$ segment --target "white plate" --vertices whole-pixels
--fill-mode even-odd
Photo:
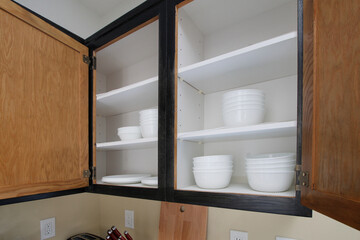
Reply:
[[[148,177],[141,180],[141,183],[145,185],[153,186],[157,186],[158,184],[158,178],[157,176],[155,177]]]
[[[126,174],[124,175],[114,175],[106,176],[102,177],[102,182],[109,183],[127,184],[134,183],[139,183],[144,178],[149,177],[152,175],[150,174]]]

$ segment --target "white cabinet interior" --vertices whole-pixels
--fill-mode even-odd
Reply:
[[[144,173],[156,176],[158,172],[158,168],[157,137],[143,138],[132,140],[121,141],[117,133],[117,129],[121,127],[134,126],[139,126],[139,111],[151,108],[156,108],[158,104],[158,36],[159,32],[158,27],[158,19],[134,32],[122,38],[100,50],[96,51],[97,62],[96,77],[96,184],[104,184],[101,180],[103,176],[129,174],[140,174]],[[145,187],[155,187],[139,184],[125,184],[126,186]]]
[[[177,86],[177,126],[176,189],[181,190],[219,192],[276,196],[295,197],[295,188],[291,187],[288,191],[277,193],[267,193],[255,191],[248,186],[245,168],[245,158],[246,154],[285,152],[296,152],[297,130],[297,2],[292,0],[249,0],[245,1],[229,0],[222,1],[212,0],[196,0],[178,9],[177,42],[178,73]],[[265,122],[261,124],[234,128],[224,127],[222,116],[222,94],[228,91],[242,88],[261,89],[265,94]],[[234,170],[230,186],[226,188],[214,190],[202,189],[196,186],[192,170],[192,158],[205,155],[221,155],[230,154],[234,156]]]

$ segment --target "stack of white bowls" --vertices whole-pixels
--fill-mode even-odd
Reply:
[[[295,172],[296,159],[294,153],[272,153],[270,154],[263,154],[248,156],[246,158],[246,171],[249,185],[253,189],[257,191],[268,192],[280,192],[288,190],[294,180]]]
[[[139,112],[140,118],[140,127],[142,135],[144,138],[157,137],[158,135],[158,109],[147,109]]]
[[[131,126],[127,127],[124,127],[118,128],[118,135],[122,141],[133,140],[138,139],[142,137],[140,127],[138,126]]]
[[[223,109],[223,118],[225,126],[234,127],[238,126],[242,126],[261,123],[264,121],[265,111],[265,97],[263,91],[256,89],[241,89],[227,92],[223,95],[222,103]]]
[[[210,189],[215,189],[224,188],[228,186],[230,182],[233,170],[233,156],[229,155],[213,155],[209,156],[205,156],[197,157],[193,158],[193,172],[195,179],[196,185],[201,188]]]

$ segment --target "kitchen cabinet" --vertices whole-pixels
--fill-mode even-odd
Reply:
[[[76,171],[78,178],[83,184],[72,186],[76,188],[89,185],[86,191],[98,193],[262,212],[303,216],[311,216],[311,208],[359,229],[358,214],[350,214],[359,211],[359,163],[356,159],[359,155],[358,122],[360,117],[356,108],[359,104],[358,47],[358,16],[359,4],[356,0],[344,2],[334,0],[328,5],[321,1],[292,1],[288,0],[228,1],[222,2],[209,0],[181,1],[148,1],[85,40],[89,53],[89,66],[83,63],[82,56],[87,55],[87,49],[79,48],[78,42],[70,49],[78,54],[75,63],[50,64],[47,68],[66,66],[79,77],[89,73],[90,85],[77,78],[79,85],[63,85],[64,91],[57,91],[58,96],[72,101],[62,115],[49,114],[58,120],[66,116],[74,124],[63,132],[59,128],[53,133],[43,124],[30,133],[43,131],[44,136],[67,136],[59,143],[72,144],[74,153],[84,154],[84,166],[76,163],[62,164],[62,170],[67,172]],[[297,156],[296,177],[289,191],[278,193],[266,193],[254,191],[247,186],[244,157],[247,153],[256,154],[266,152],[294,152]],[[256,88],[266,92],[265,123],[242,127],[224,128],[221,115],[221,97],[224,92],[244,88]],[[192,172],[192,158],[200,155],[231,154],[235,156],[233,177],[229,188],[215,190],[200,189],[196,186]],[[124,142],[117,138],[115,128],[138,124],[138,111],[158,106],[158,137]],[[158,176],[159,186],[103,184],[102,176],[129,173],[150,173]],[[37,192],[21,186],[20,194],[13,194],[5,188],[3,198],[68,189],[65,183],[56,182],[56,188]],[[44,171],[43,183],[53,182],[48,175],[66,177],[57,168],[59,152],[53,150],[55,167]],[[22,44],[30,44],[26,49],[36,49],[36,44],[32,43],[20,33],[13,31]],[[39,94],[52,94],[41,88],[27,88],[34,92],[29,96],[29,101]],[[14,101],[3,93],[8,84],[1,84],[1,102]],[[14,134],[29,142],[29,130]],[[45,165],[46,161],[31,156],[32,163]],[[2,12],[7,5],[15,8],[11,2],[1,0]],[[54,104],[38,111],[47,111],[64,105]],[[90,179],[82,177],[83,171],[89,169],[92,173]],[[3,112],[14,113],[2,103]],[[50,150],[51,146],[40,149],[31,147],[40,152]],[[22,182],[28,184],[30,178],[25,174]],[[84,134],[82,139],[74,137],[74,133]],[[69,37],[65,45],[76,42]],[[1,177],[6,181],[16,174]],[[21,16],[28,14],[16,7]],[[89,92],[90,97],[84,102],[84,95]],[[51,60],[53,52],[45,52]],[[6,61],[7,54],[2,54],[2,61]],[[38,109],[27,108],[29,113]],[[30,63],[19,57],[25,65]],[[17,169],[9,166],[6,171]],[[73,158],[66,156],[66,162]],[[18,106],[25,106],[19,101]],[[14,133],[8,131],[6,136]]]
[[[88,48],[53,27],[38,19],[15,4],[8,1],[1,1],[0,16],[0,40],[1,44],[0,71],[0,107],[1,136],[0,159],[0,199],[87,187],[89,183],[83,174],[88,172],[88,137],[88,65],[83,62],[83,55],[87,55]]]

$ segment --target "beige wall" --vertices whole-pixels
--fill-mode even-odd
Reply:
[[[90,231],[95,233],[99,233],[99,222],[98,199],[94,194],[82,193],[84,194],[79,194],[34,201],[10,205],[0,206],[0,240],[40,240],[40,220],[46,219],[51,217],[55,217],[56,225],[56,237],[52,239],[63,240],[75,233]]]
[[[74,195],[10,205],[0,206],[0,240],[40,240],[40,220],[56,216],[56,237],[51,240],[63,240],[72,235],[79,232],[90,232],[104,236],[107,229],[114,225],[124,232],[124,210],[134,210],[135,218],[135,229],[127,229],[136,240],[156,240],[158,236],[158,229],[160,210],[160,202],[112,196],[85,193]],[[360,231],[351,228],[316,212],[313,213],[313,218],[294,217],[281,215],[257,213],[244,211],[215,208],[209,208],[207,240],[229,239],[229,229],[235,229],[249,232],[249,240],[274,240],[276,236],[283,236],[303,240],[360,240]],[[15,229],[20,227],[21,231]]]

